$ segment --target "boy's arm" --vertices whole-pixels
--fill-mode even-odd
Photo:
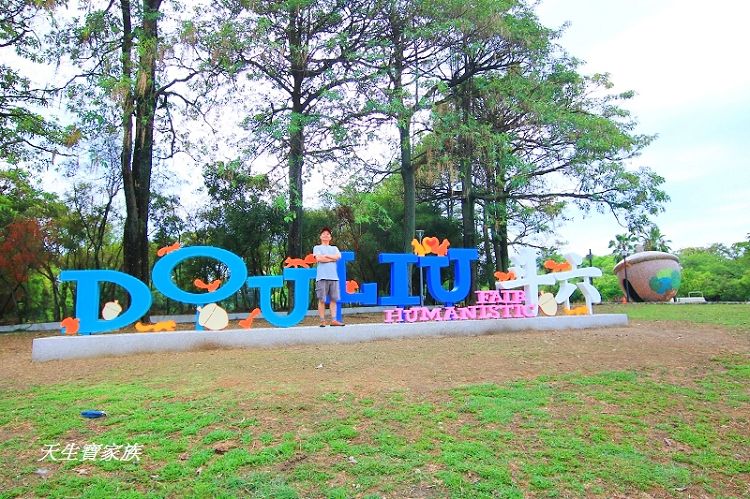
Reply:
[[[332,255],[325,255],[320,252],[320,250],[315,251],[317,250],[314,249],[313,254],[315,258],[318,263],[327,263],[334,262],[339,258],[337,258]],[[339,253],[339,257],[340,259],[340,255]]]

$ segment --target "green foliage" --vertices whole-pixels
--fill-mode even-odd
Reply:
[[[0,320],[7,321],[11,316],[15,322],[21,322],[50,319],[58,305],[50,270],[54,266],[56,253],[59,243],[59,221],[67,215],[67,209],[57,196],[34,187],[30,172],[19,168],[0,169],[0,245],[3,249],[0,258]]]
[[[602,268],[603,274],[602,276],[592,280],[593,284],[600,293],[603,302],[608,302],[619,301],[623,296],[623,292],[620,286],[618,278],[612,271],[611,266],[607,271],[607,267]]]
[[[32,88],[30,80],[5,60],[0,65],[0,159],[12,165],[39,163],[48,163],[66,147],[74,146],[80,137],[75,135],[75,130],[64,131],[49,114],[49,110],[40,111],[49,105],[52,93]],[[37,19],[50,17],[49,11],[57,1],[37,2],[22,0],[3,0],[0,18],[0,47],[13,49],[16,55],[29,61],[40,62],[41,48],[39,40],[35,33],[34,24]]]
[[[203,169],[204,184],[210,200],[206,207],[200,210],[196,216],[198,227],[195,231],[183,234],[183,244],[209,244],[232,251],[243,259],[250,275],[262,275],[280,272],[284,256],[285,208],[274,201],[276,193],[267,176],[253,173],[247,165],[238,160],[206,164]],[[176,270],[177,277],[186,289],[191,287],[194,279],[200,277],[206,282],[217,279],[227,280],[227,268],[211,259],[194,259],[180,265]],[[244,310],[255,307],[258,298],[244,287],[232,302],[223,305],[228,308]],[[163,241],[167,244],[175,241]]]
[[[340,246],[358,252],[351,278],[387,286],[387,271],[374,264],[379,251],[403,251],[417,228],[460,245],[478,246],[482,261],[478,282],[490,282],[492,271],[507,268],[508,246],[530,242],[553,248],[545,237],[570,203],[617,212],[648,249],[667,250],[669,241],[648,219],[667,201],[662,179],[648,169],[632,170],[624,166],[654,138],[634,133],[636,121],[625,106],[634,93],[613,94],[608,74],[583,75],[580,62],[556,48],[558,33],[541,25],[530,2],[519,0],[481,0],[470,5],[454,0],[379,3],[370,1],[232,1],[192,8],[183,2],[161,3],[158,12],[134,1],[124,14],[116,3],[94,2],[53,19],[55,1],[9,0],[0,21],[0,43],[11,43],[19,55],[33,61],[47,60],[74,66],[76,77],[65,85],[63,100],[79,119],[66,128],[53,125],[45,106],[50,94],[34,92],[21,74],[6,63],[0,64],[0,157],[12,164],[33,159],[33,148],[50,151],[81,144],[110,172],[126,172],[123,184],[90,182],[78,183],[62,204],[32,184],[29,176],[11,168],[0,173],[0,228],[21,216],[54,221],[50,248],[55,257],[44,270],[45,279],[30,278],[28,291],[34,316],[53,300],[54,316],[68,312],[72,289],[51,287],[59,268],[131,268],[115,232],[151,210],[138,235],[126,238],[125,253],[138,251],[143,269],[157,248],[176,242],[218,245],[241,255],[253,275],[277,272],[291,248],[305,254],[316,242],[319,225],[335,225]],[[253,141],[236,140],[241,160],[212,161],[221,144],[202,149],[204,180],[211,203],[198,213],[184,214],[177,196],[156,192],[150,169],[179,150],[194,152],[184,125],[194,118],[211,119],[204,104],[216,104],[242,120]],[[683,255],[682,292],[701,291],[711,300],[747,300],[750,280],[747,242]],[[340,181],[366,163],[351,152],[388,121],[400,134],[390,178],[371,188],[384,172],[366,174],[368,181]],[[317,165],[336,165],[334,194],[324,209],[302,210],[302,190]],[[175,278],[188,290],[192,277],[222,278],[226,270],[208,261],[194,261],[177,270]],[[605,275],[596,282],[605,300],[616,299],[620,291],[610,268],[603,268]],[[279,185],[277,172],[248,166],[270,158],[289,172],[290,185]],[[111,202],[121,185],[142,188],[123,205]],[[141,144],[119,142],[132,117]],[[245,308],[254,297],[240,293],[228,308]],[[414,135],[415,118],[428,124],[431,133]],[[46,38],[30,36],[31,20],[43,26]],[[156,295],[155,309],[177,311]],[[561,175],[568,179],[569,190],[548,179]],[[252,83],[248,86],[234,79],[241,74]],[[222,94],[224,82],[239,83]]]
[[[716,245],[706,248],[688,248],[677,252],[683,270],[682,283],[679,292],[679,296],[687,296],[689,292],[702,292],[706,300],[717,301],[750,301],[750,253],[746,242],[733,244],[730,248],[720,245]]]
[[[5,229],[9,223],[20,217],[29,218],[39,218],[45,220],[49,220],[58,216],[63,209],[63,205],[56,195],[40,189],[34,185],[31,174],[28,170],[17,168],[0,169],[0,229]]]

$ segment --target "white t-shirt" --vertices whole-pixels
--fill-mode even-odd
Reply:
[[[332,280],[337,281],[339,280],[337,272],[337,262],[317,262],[317,268],[316,281],[323,280]],[[316,245],[313,249],[313,254],[316,256],[320,255],[333,256],[340,256],[340,253],[337,247],[333,245]]]

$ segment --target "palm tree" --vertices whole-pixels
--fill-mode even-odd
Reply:
[[[635,246],[638,241],[635,235],[627,234],[620,234],[615,236],[615,239],[610,241],[608,245],[609,248],[613,249],[612,254],[616,257],[620,256],[620,259],[625,259],[627,255],[631,253],[635,250]]]
[[[647,233],[643,233],[642,240],[645,251],[654,251],[669,252],[670,250],[669,244],[671,243],[656,225],[651,225]]]
[[[629,286],[627,272],[627,263],[626,258],[628,254],[634,251],[637,240],[636,236],[629,234],[621,234],[615,236],[615,239],[610,241],[608,247],[613,249],[613,255],[618,256],[623,260],[624,276],[624,280],[623,287],[625,291],[625,295],[626,303],[630,301],[629,292]]]

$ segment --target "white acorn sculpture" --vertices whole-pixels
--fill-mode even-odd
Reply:
[[[119,303],[118,300],[114,300],[105,304],[102,310],[102,315],[103,319],[107,320],[111,320],[119,316],[122,311],[122,307]]]
[[[557,303],[553,294],[548,292],[540,295],[538,305],[541,312],[548,316],[552,316],[556,315],[557,311]]]
[[[211,303],[197,309],[199,313],[198,324],[210,330],[219,330],[223,329],[228,325],[229,321],[228,315],[226,311],[215,303]]]

